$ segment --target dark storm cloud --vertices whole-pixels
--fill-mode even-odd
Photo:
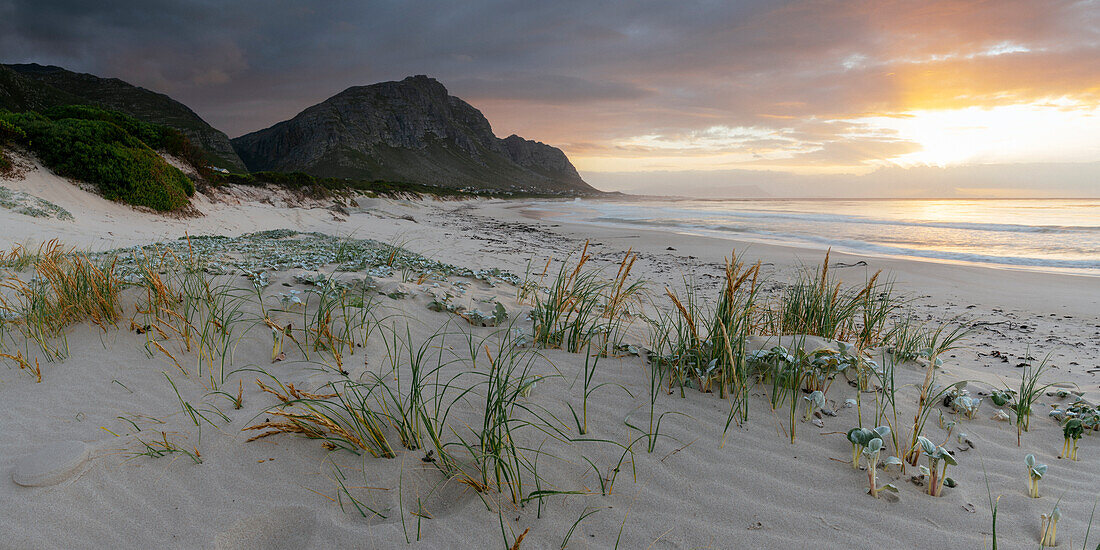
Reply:
[[[10,0],[4,4],[7,15],[0,23],[0,51],[7,62],[41,62],[121,78],[177,96],[234,135],[282,119],[347,87],[414,74],[431,74],[468,99],[514,100],[556,104],[593,101],[636,100],[651,94],[640,75],[625,74],[636,83],[617,79],[609,70],[617,66],[627,67],[637,58],[677,48],[687,34],[699,33],[694,42],[706,40],[719,26],[756,9],[751,5],[715,11],[679,8],[669,3],[618,5],[584,2],[487,2],[482,4],[413,2],[303,2],[279,1],[212,2],[36,1]],[[267,110],[244,109],[258,100]]]
[[[501,135],[512,132],[582,151],[615,153],[614,140],[654,134],[671,139],[717,127],[768,128],[803,142],[800,155],[810,164],[845,163],[913,148],[889,136],[851,136],[822,122],[913,109],[1014,103],[1065,97],[1092,104],[1100,103],[1100,10],[1095,1],[911,2],[800,1],[796,2],[528,2],[362,2],[269,0],[217,1],[112,1],[0,0],[0,59],[7,62],[41,62],[118,78],[173,95],[232,136],[273,124],[348,87],[427,73],[485,112]],[[749,152],[779,146],[764,139],[732,145]]]
[[[655,93],[628,83],[589,80],[581,78],[561,75],[523,75],[517,74],[491,78],[460,78],[450,83],[454,87],[479,98],[528,101],[532,101],[550,104],[568,104],[592,101],[615,100],[637,100]]]

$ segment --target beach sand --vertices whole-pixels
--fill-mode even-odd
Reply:
[[[652,453],[636,428],[649,421],[650,369],[645,359],[630,354],[600,358],[587,404],[588,434],[580,437],[569,407],[581,407],[585,355],[545,349],[531,356],[530,373],[541,377],[516,415],[557,426],[543,430],[534,420],[513,435],[538,474],[524,473],[522,492],[563,491],[517,506],[507,496],[444,477],[424,449],[406,450],[392,430],[386,430],[396,457],[380,458],[324,448],[320,441],[283,433],[246,443],[256,432],[241,429],[269,418],[277,400],[254,382],[277,380],[311,392],[334,380],[391,379],[386,331],[375,332],[334,367],[332,355],[286,344],[286,359],[272,364],[272,330],[242,321],[229,365],[211,374],[178,338],[163,339],[181,365],[147,345],[150,336],[127,329],[144,290],[123,291],[124,320],[106,330],[83,322],[68,329],[69,358],[41,365],[41,383],[9,360],[0,372],[0,469],[10,472],[0,479],[0,548],[279,548],[508,547],[523,532],[525,548],[685,548],[983,548],[991,545],[990,495],[997,500],[1000,548],[1034,548],[1040,541],[1040,515],[1060,507],[1059,548],[1080,548],[1100,486],[1100,441],[1094,433],[1081,440],[1080,462],[1059,459],[1063,433],[1046,411],[1069,400],[1044,391],[1020,446],[1014,424],[991,419],[996,409],[987,397],[975,419],[957,422],[973,445],[947,441],[959,464],[946,471],[959,485],[933,498],[893,468],[877,475],[900,489],[877,500],[867,494],[867,473],[853,468],[846,432],[857,424],[857,410],[841,406],[857,392],[840,381],[827,394],[837,415],[798,424],[795,444],[790,443],[782,410],[773,415],[763,384],[751,390],[749,421],[726,429],[730,400],[693,389],[658,395],[654,410],[664,418]],[[35,244],[55,239],[91,253],[164,241],[186,251],[184,236],[239,235],[283,228],[397,245],[431,260],[474,270],[474,274],[423,277],[411,270],[372,274],[376,316],[418,345],[446,329],[431,348],[448,360],[439,373],[473,382],[499,354],[499,327],[479,327],[428,304],[449,293],[469,309],[504,305],[515,328],[530,333],[529,304],[506,278],[482,270],[497,268],[522,276],[577,253],[588,240],[592,266],[614,270],[629,248],[639,255],[631,276],[646,280],[653,302],[667,309],[666,286],[680,293],[687,277],[709,302],[717,295],[725,258],[735,251],[749,263],[761,260],[765,296],[779,294],[803,264],[817,267],[825,252],[682,235],[577,225],[539,217],[525,201],[480,200],[458,201],[359,199],[356,207],[302,202],[279,190],[232,188],[194,201],[202,216],[170,218],[105,201],[39,169],[3,186],[33,194],[71,211],[75,220],[35,218],[0,209],[0,245]],[[833,253],[834,268],[833,272],[854,286],[883,269],[919,321],[981,323],[959,349],[944,354],[940,384],[969,379],[973,392],[1020,383],[1021,364],[1051,357],[1045,379],[1100,403],[1100,279],[1086,277]],[[302,279],[334,272],[334,264],[270,270],[264,295],[270,308],[281,292],[318,290]],[[907,437],[926,366],[912,362],[898,366],[899,426]],[[482,421],[483,388],[476,387],[448,418],[446,439],[468,438]],[[1028,498],[1024,456],[1030,452],[1049,466],[1039,499]],[[158,458],[136,455],[161,436],[201,456],[201,464],[180,452]],[[924,433],[939,444],[947,438],[937,415],[955,416],[938,405]],[[638,320],[628,330],[626,343],[646,346],[646,325]],[[213,279],[250,293],[251,282],[237,272]],[[247,320],[261,317],[257,303],[246,300],[240,311]],[[225,245],[244,255],[256,250],[247,239]],[[274,315],[300,327],[301,312]],[[465,471],[474,471],[470,456],[455,451]],[[193,421],[183,402],[205,416]],[[240,410],[230,401],[242,387]],[[1098,520],[1090,543],[1100,543]]]

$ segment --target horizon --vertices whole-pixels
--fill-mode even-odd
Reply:
[[[257,14],[253,2],[218,8],[197,3],[162,5],[116,2],[92,6],[10,0],[0,6],[0,50],[8,52],[5,62],[46,64],[123,80],[174,97],[231,137],[269,127],[345,89],[424,73],[486,114],[497,135],[516,134],[561,148],[588,182],[603,190],[650,194],[661,188],[701,196],[760,185],[770,194],[840,196],[887,192],[882,198],[941,196],[947,197],[1100,196],[1100,62],[1100,8],[1095,1],[997,4],[954,2],[869,7],[852,3],[765,2],[723,6],[648,7],[629,14],[613,6],[579,5],[572,9],[519,6],[508,10],[486,4],[442,8],[423,3],[345,10],[326,4],[289,4]],[[1004,172],[1026,164],[1030,182]]]

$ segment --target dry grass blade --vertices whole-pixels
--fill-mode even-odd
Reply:
[[[699,336],[693,316],[672,291],[672,290],[666,287],[666,293],[670,298],[682,317],[685,320],[695,342],[699,340]]]
[[[514,542],[510,549],[511,550],[519,550],[522,542],[529,532],[530,528],[526,528],[517,538]]]
[[[384,435],[381,421],[367,408],[365,399],[356,393],[354,385],[344,387],[352,395],[328,394],[315,394],[297,389],[291,384],[278,384],[283,391],[273,389],[257,379],[256,382],[261,390],[276,397],[280,402],[275,408],[264,413],[285,418],[288,422],[276,422],[268,420],[243,429],[250,430],[268,429],[269,431],[254,437],[250,441],[279,433],[298,433],[310,438],[325,440],[323,444],[329,450],[341,447],[354,452],[363,450],[377,457],[393,457],[394,453]]]
[[[156,340],[150,340],[150,343],[159,350],[165,355],[172,360],[176,367],[186,376],[188,375],[188,372],[184,369],[176,358]]]
[[[41,370],[37,358],[36,358],[34,367],[28,361],[19,350],[15,356],[5,353],[0,353],[0,357],[8,358],[16,362],[19,366],[21,370],[24,369],[28,370],[36,376],[36,383],[40,383],[42,379],[41,374]]]

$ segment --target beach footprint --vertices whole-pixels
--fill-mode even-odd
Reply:
[[[92,448],[86,443],[79,441],[62,441],[49,444],[28,455],[21,458],[15,462],[11,472],[12,482],[25,487],[40,487],[54,485],[64,481],[81,471],[84,465],[91,456]]]

